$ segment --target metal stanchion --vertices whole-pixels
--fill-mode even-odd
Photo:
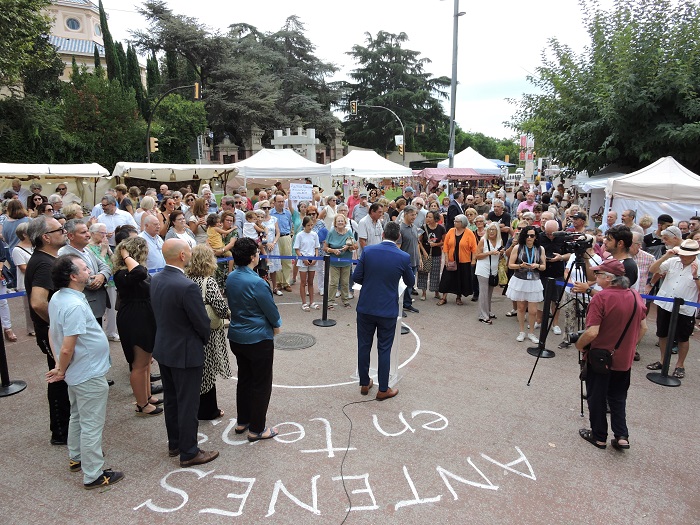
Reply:
[[[6,397],[23,391],[27,386],[26,382],[20,380],[10,381],[4,341],[0,336],[0,377],[1,381],[0,390],[0,397]]]
[[[527,352],[531,355],[540,358],[551,358],[555,357],[555,353],[552,351],[545,348],[546,340],[551,322],[550,315],[550,310],[552,299],[554,298],[556,289],[556,282],[554,278],[547,278],[544,293],[544,300],[541,327],[540,326],[539,344],[535,347],[528,347]]]
[[[674,335],[676,331],[678,317],[680,308],[685,302],[683,298],[674,298],[671,316],[669,322],[667,342],[661,372],[651,372],[646,375],[647,379],[655,383],[664,386],[674,387],[682,385],[680,379],[672,376],[668,376],[668,372],[670,365]]]
[[[320,319],[313,320],[314,325],[322,327],[331,327],[336,325],[336,321],[328,318],[328,295],[329,285],[330,263],[330,254],[325,254],[323,259],[324,269],[324,290],[323,299],[322,318]]]

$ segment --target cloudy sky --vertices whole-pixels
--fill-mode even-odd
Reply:
[[[514,114],[515,107],[505,100],[534,90],[525,78],[541,63],[541,56],[548,38],[555,37],[579,52],[588,42],[578,0],[504,0],[476,1],[460,0],[459,9],[466,13],[459,18],[458,84],[456,122],[464,129],[499,138],[512,136],[516,133],[502,124]],[[454,0],[357,0],[339,3],[316,0],[291,1],[287,0],[236,1],[206,0],[169,0],[168,4],[174,13],[193,17],[209,27],[223,31],[232,23],[247,23],[263,31],[273,32],[281,28],[288,16],[297,15],[305,25],[307,36],[316,47],[316,56],[341,67],[335,79],[344,79],[355,64],[346,53],[356,44],[364,45],[366,31],[374,35],[381,30],[393,33],[405,32],[410,38],[404,47],[420,52],[422,56],[431,60],[425,69],[435,76],[451,76],[452,58],[452,27]],[[129,40],[129,30],[145,27],[145,21],[135,10],[142,3],[131,0],[102,0],[109,17],[109,28],[116,40]],[[445,112],[449,115],[449,100],[445,100]],[[610,5],[611,0],[600,0],[602,5]]]

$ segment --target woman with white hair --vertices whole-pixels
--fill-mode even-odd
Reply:
[[[448,292],[456,295],[456,305],[463,305],[462,296],[472,295],[472,279],[471,262],[477,248],[476,239],[473,232],[468,229],[469,220],[463,213],[454,218],[454,227],[450,229],[444,237],[443,252],[446,257],[438,291],[443,294],[437,305],[446,305]]]
[[[139,232],[144,230],[144,218],[150,215],[158,218],[158,214],[155,208],[156,200],[150,196],[146,196],[141,199],[140,206],[134,214],[134,218],[136,222],[139,227]]]
[[[98,259],[108,265],[113,274],[113,263],[112,259],[113,253],[108,242],[107,233],[107,228],[105,224],[96,222],[90,226],[89,230],[90,234],[90,241],[87,247]],[[107,320],[105,331],[109,339],[115,341],[120,340],[116,323],[116,301],[117,295],[114,280],[110,279],[105,286],[111,307],[107,309],[105,313]]]
[[[492,319],[497,318],[491,311],[491,303],[494,288],[498,285],[498,268],[499,262],[503,249],[499,223],[492,222],[487,225],[485,229],[485,234],[478,243],[476,255],[476,261],[475,274],[478,280],[479,288],[479,308],[480,310],[479,321],[486,324],[492,324]]]

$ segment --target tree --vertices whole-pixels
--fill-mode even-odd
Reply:
[[[137,104],[140,110],[141,115],[145,118],[149,112],[149,108],[144,93],[140,68],[137,56],[132,46],[128,44],[126,59],[126,82],[124,83],[124,87],[133,88]]]
[[[413,149],[427,150],[427,137],[449,123],[438,97],[443,98],[447,96],[446,88],[450,85],[450,79],[446,77],[434,78],[424,71],[424,66],[431,61],[426,58],[420,58],[420,52],[401,48],[409,37],[404,33],[394,34],[379,30],[376,38],[366,32],[366,46],[355,45],[349,53],[359,65],[350,75],[354,82],[345,82],[338,84],[343,90],[342,102],[348,107],[351,100],[357,100],[363,105],[383,106],[392,109],[401,119],[408,133],[418,124],[425,124],[426,136],[415,135]],[[395,148],[394,136],[401,134],[401,129],[392,114],[382,109],[361,107],[357,115],[349,115],[345,122],[346,139],[355,145],[376,149],[386,153]]]
[[[700,41],[696,40],[700,29],[700,7],[693,0],[618,0],[610,11],[602,10],[596,0],[581,0],[584,19],[591,43],[583,53],[577,54],[556,39],[549,40],[549,53],[543,52],[543,63],[529,79],[540,92],[524,95],[510,125],[515,129],[533,133],[540,153],[545,152],[574,169],[592,172],[614,162],[635,169],[645,166],[661,157],[670,155],[693,171],[700,170],[700,150],[696,147],[700,136]]]
[[[100,26],[102,31],[105,50],[105,59],[107,70],[107,76],[110,81],[116,79],[121,81],[122,77],[122,65],[117,54],[116,48],[109,29],[106,14],[103,5],[102,0],[99,0],[99,4]]]
[[[45,12],[45,8],[52,3],[48,0],[4,0],[0,12],[0,86],[14,90],[20,87],[23,73],[29,69],[38,71],[43,68],[52,69],[56,56],[55,48],[49,44],[48,39],[51,28],[51,19]]]
[[[207,124],[205,105],[200,101],[196,102],[188,100],[177,94],[170,94],[162,101],[154,117],[154,127],[151,135],[159,137],[159,152],[151,157],[153,161],[160,162],[185,163],[191,163],[190,146],[197,137],[205,132]]]

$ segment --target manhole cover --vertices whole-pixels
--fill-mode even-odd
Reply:
[[[301,333],[282,333],[274,337],[274,345],[276,350],[293,350],[304,349],[312,346],[316,343],[316,339],[312,335]]]

